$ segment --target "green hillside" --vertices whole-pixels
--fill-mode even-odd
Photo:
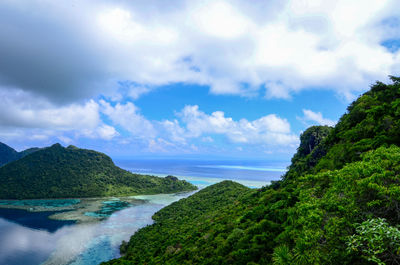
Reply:
[[[167,207],[154,215],[155,224],[140,230],[132,236],[129,242],[122,245],[121,250],[125,255],[119,259],[113,260],[107,264],[294,264],[400,264],[400,91],[400,79],[392,77],[393,84],[377,83],[366,93],[353,102],[335,127],[315,126],[302,133],[300,145],[284,178],[262,189],[246,191],[242,187],[232,185],[229,193],[223,192],[226,184],[217,184],[201,191],[211,196],[203,196],[200,192]],[[232,194],[238,195],[232,202]]]
[[[164,178],[143,175],[133,174],[114,165],[113,161],[106,155],[95,151],[76,148],[72,146],[65,148],[58,143],[50,147],[41,149],[27,155],[20,159],[0,167],[0,199],[52,198],[79,197],[89,197],[146,194],[167,193],[192,190],[197,188],[186,181],[181,181],[172,176]]]
[[[295,176],[299,174],[310,173],[315,173],[326,169],[330,170],[342,168],[344,164],[360,160],[362,154],[367,151],[375,149],[383,145],[387,146],[393,144],[399,145],[400,141],[400,78],[391,76],[392,84],[386,84],[379,82],[372,86],[370,90],[362,95],[347,108],[347,112],[341,118],[337,125],[332,129],[325,126],[315,126],[310,128],[304,133],[302,137],[306,136],[307,133],[319,133],[319,139],[322,143],[315,146],[310,153],[304,152],[301,144],[298,151],[292,160],[292,163],[285,177]]]

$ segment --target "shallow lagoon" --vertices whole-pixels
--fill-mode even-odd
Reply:
[[[70,221],[58,221],[47,218],[56,212],[27,212],[22,210],[6,209],[0,209],[0,257],[0,264],[33,264],[96,264],[119,256],[119,246],[122,240],[128,240],[133,233],[140,228],[152,223],[151,216],[161,208],[175,201],[188,196],[193,192],[188,193],[138,196],[142,203],[129,206],[128,208],[120,209],[125,204],[115,203],[119,200],[104,201],[105,207],[102,212],[93,214],[95,218],[101,218],[99,222],[86,222],[75,224]],[[56,205],[58,200],[48,200],[50,204]],[[22,223],[18,221],[18,215],[26,221]],[[55,222],[58,226],[53,230]],[[103,218],[111,213],[107,219]],[[19,213],[11,213],[15,210]],[[34,225],[39,222],[40,226]],[[113,205],[117,209],[112,209]]]

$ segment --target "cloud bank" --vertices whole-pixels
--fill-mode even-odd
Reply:
[[[249,95],[255,92],[264,93],[266,97],[286,98],[303,89],[317,88],[332,89],[344,96],[350,97],[377,79],[384,80],[388,74],[398,73],[400,69],[400,51],[383,45],[399,38],[400,3],[394,0],[326,1],[270,1],[254,3],[243,1],[176,1],[167,5],[158,1],[148,1],[141,3],[126,1],[99,1],[70,2],[6,0],[0,4],[0,85],[32,92],[44,96],[57,103],[70,102],[79,99],[88,99],[99,94],[113,94],[118,81],[127,80],[143,85],[142,90],[134,89],[133,98],[147,86],[156,86],[179,82],[209,85],[211,93]]]
[[[188,105],[177,113],[176,119],[152,121],[146,118],[132,101],[160,86],[176,83],[206,85],[212,94],[288,99],[302,91],[314,89],[331,90],[348,101],[376,80],[386,81],[388,74],[398,75],[400,71],[400,2],[396,0],[278,1],[176,1],[166,3],[152,0],[143,2],[92,0],[85,1],[5,0],[0,2],[0,96],[4,99],[0,107],[0,138],[7,139],[26,137],[30,139],[46,139],[56,137],[66,143],[83,136],[89,139],[117,140],[121,143],[136,141],[147,147],[166,149],[174,147],[196,149],[196,139],[205,144],[215,143],[218,137],[238,145],[292,146],[296,141],[296,133],[292,132],[288,120],[273,113],[252,120],[242,119],[234,120],[218,109],[208,114],[195,105]],[[304,109],[304,121],[333,125],[334,121],[324,118],[321,113]]]

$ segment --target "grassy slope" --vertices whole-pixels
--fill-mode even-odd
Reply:
[[[302,143],[293,159],[289,172],[284,179],[260,190],[246,192],[236,198],[234,203],[229,202],[230,195],[222,193],[223,187],[213,186],[206,188],[213,191],[212,196],[200,196],[196,194],[185,200],[164,208],[154,216],[155,224],[140,230],[122,248],[127,254],[121,258],[110,262],[110,264],[313,264],[400,264],[400,231],[397,227],[400,223],[400,80],[393,77],[393,84],[387,85],[378,83],[351,105],[334,129],[323,127],[314,127],[302,134]],[[377,220],[386,220],[385,229],[378,229],[374,225],[369,231],[366,224],[376,224]],[[317,143],[307,151],[310,142]],[[220,204],[221,199],[230,203]]]
[[[184,181],[180,181],[172,177],[164,178],[134,174],[116,167],[110,158],[102,153],[73,147],[65,148],[58,144],[54,145],[27,155],[19,160],[12,162],[0,168],[0,199],[46,198],[83,197],[125,195],[167,193],[191,190],[196,188],[189,183]]]

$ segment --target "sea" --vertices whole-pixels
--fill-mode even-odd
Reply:
[[[134,232],[143,227],[153,223],[152,216],[155,212],[177,200],[190,196],[193,192],[184,193],[135,196],[142,202],[111,213],[108,217],[99,222],[81,223],[66,221],[51,220],[47,217],[54,213],[53,208],[60,204],[64,206],[68,203],[74,203],[73,200],[64,201],[58,200],[40,200],[44,207],[48,207],[49,211],[43,212],[32,212],[16,209],[0,209],[0,265],[32,265],[41,264],[48,265],[53,264],[88,265],[95,264],[119,257],[119,246],[123,240],[127,241]],[[239,160],[207,160],[137,159],[121,159],[114,161],[116,165],[134,173],[162,176],[173,175],[197,185],[201,189],[209,185],[225,180],[233,180],[251,188],[259,188],[279,179],[285,172],[288,162],[245,161]],[[15,203],[27,204],[39,202],[27,200]]]

